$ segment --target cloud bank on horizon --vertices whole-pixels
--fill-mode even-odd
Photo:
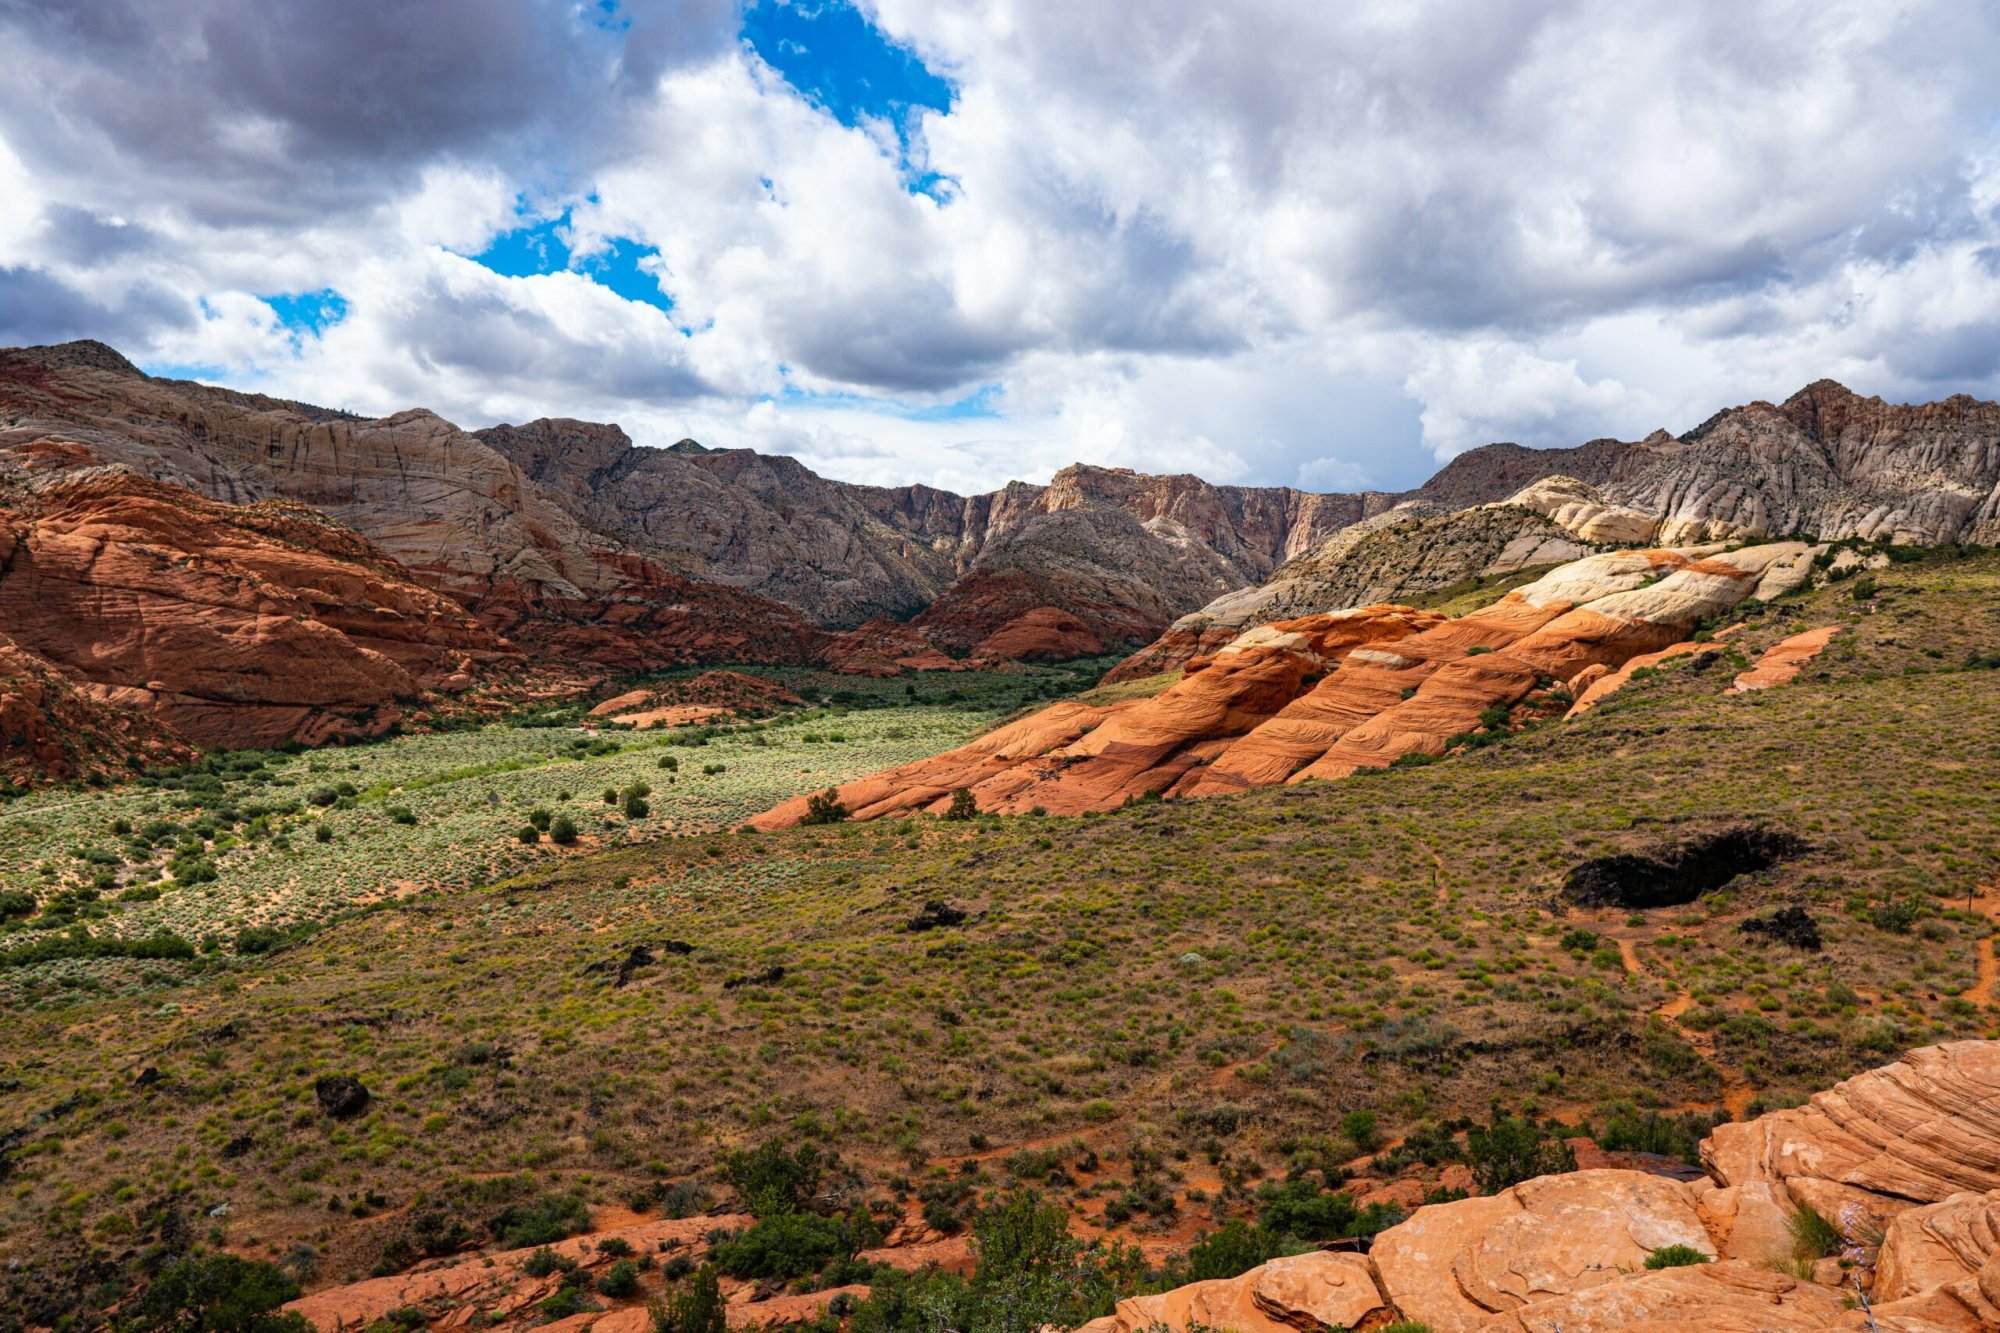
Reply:
[[[2000,391],[2000,9],[1945,0],[1614,6],[1529,0],[1075,4],[1067,0],[444,0],[316,5],[239,0],[0,0],[0,345],[101,337],[149,368],[377,414],[422,404],[470,426],[551,414],[620,421],[641,443],[702,442],[788,453],[842,479],[981,489],[1082,461],[1317,489],[1410,486],[1454,453],[1495,438],[1549,446],[1691,426],[1720,405],[1786,393],[1823,374],[1895,399]]]

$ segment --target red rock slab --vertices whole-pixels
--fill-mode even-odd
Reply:
[[[1846,1315],[1847,1297],[1837,1290],[1818,1286],[1763,1266],[1726,1261],[1632,1274],[1583,1291],[1540,1301],[1469,1326],[1478,1333],[1814,1333],[1835,1327]],[[1434,1326],[1436,1333],[1445,1333],[1452,1325]]]
[[[730,1330],[750,1330],[787,1327],[810,1323],[819,1319],[836,1300],[844,1296],[854,1301],[865,1299],[871,1291],[866,1284],[855,1284],[808,1293],[774,1297],[767,1300],[728,1305],[724,1313]]]
[[[1367,1259],[1357,1254],[1312,1252],[1272,1260],[1231,1279],[1199,1282],[1158,1294],[1129,1298],[1118,1303],[1113,1314],[1084,1324],[1077,1333],[1138,1333],[1163,1329],[1178,1333],[1196,1327],[1236,1333],[1298,1333],[1299,1329],[1352,1328],[1388,1311]]]
[[[1817,657],[1841,630],[1843,626],[1825,626],[1790,636],[1765,650],[1754,666],[1736,676],[1730,688],[1732,692],[1741,693],[1759,690],[1790,683],[1813,659]]]
[[[1955,1194],[2000,1189],[2000,1042],[1957,1041],[1913,1050],[1893,1064],[1859,1074],[1813,1096],[1806,1105],[1771,1113],[1749,1122],[1718,1126],[1702,1146],[1703,1165],[1725,1186],[1765,1180],[1782,1186],[1792,1198],[1809,1204],[1850,1236],[1884,1229],[1896,1215],[1916,1205],[1943,1201]]]
[[[2000,1251],[2000,1191],[1958,1193],[1940,1202],[1906,1210],[1889,1223],[1877,1257],[1874,1296],[1879,1301],[1899,1300],[1978,1276],[1982,1267]]]
[[[916,1271],[933,1266],[948,1272],[969,1275],[974,1267],[974,1258],[968,1236],[960,1235],[906,1245],[894,1246],[862,1251],[855,1256],[863,1262],[887,1264],[904,1271]]]
[[[1566,717],[1575,718],[1589,711],[1627,684],[1635,671],[1656,666],[1672,658],[1690,655],[1703,650],[1707,645],[1686,640],[1653,653],[1639,654],[1614,670],[1598,662],[1586,667],[1572,679],[1572,687],[1588,673],[1590,679],[1577,695]]]
[[[1537,1178],[1490,1196],[1430,1206],[1377,1237],[1370,1254],[1384,1290],[1403,1318],[1429,1324],[1434,1333],[1462,1333],[1534,1302],[1596,1288],[1641,1268],[1654,1250],[1680,1244],[1712,1255],[1715,1249],[1686,1184],[1635,1171],[1591,1170]]]
[[[399,1309],[415,1306],[438,1320],[470,1307],[504,1318],[520,1314],[556,1290],[556,1277],[532,1278],[521,1267],[538,1246],[439,1264],[413,1272],[312,1292],[285,1305],[285,1310],[300,1314],[321,1333],[340,1333],[361,1329]],[[716,1228],[733,1229],[749,1225],[753,1219],[746,1215],[659,1220],[552,1243],[547,1248],[589,1270],[610,1265],[615,1259],[596,1247],[601,1239],[623,1239],[635,1253],[654,1252],[664,1245],[692,1244]]]
[[[1130,707],[1134,701],[1105,706],[1063,701],[989,732],[956,749],[838,786],[837,793],[852,817],[866,819],[915,812],[959,787],[974,787],[1024,761],[1072,743],[1122,707]],[[809,793],[786,802],[750,820],[752,826],[766,831],[795,825],[808,811]]]
[[[1103,653],[1104,645],[1091,628],[1075,615],[1056,607],[1042,605],[1014,618],[975,645],[969,656],[975,662],[1035,661],[1059,661]]]

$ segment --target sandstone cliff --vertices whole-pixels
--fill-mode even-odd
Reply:
[[[1338,778],[1413,756],[1436,756],[1499,710],[1562,711],[1569,683],[1681,642],[1697,625],[1751,597],[1770,598],[1807,580],[1816,549],[1803,543],[1775,543],[1724,552],[1712,548],[1612,551],[1571,562],[1461,618],[1387,603],[1278,621],[1244,630],[1216,653],[1189,661],[1180,680],[1152,696],[1099,705],[1064,702],[944,754],[840,787],[839,798],[856,819],[944,810],[954,789],[967,788],[980,809],[999,813],[1104,811],[1141,796],[1207,796],[1284,782]],[[807,814],[804,795],[752,821],[765,829],[791,825]]]
[[[400,717],[399,703],[428,690],[469,686],[476,661],[508,657],[501,640],[449,598],[421,585],[365,540],[309,508],[278,500],[234,507],[111,468],[60,474],[14,490],[0,510],[0,625],[15,648],[55,670],[98,707],[142,715],[199,746],[262,746],[378,733]],[[94,732],[109,724],[101,718],[64,721],[69,690],[46,681],[38,707],[49,727]],[[40,771],[61,776],[80,765],[45,756]],[[146,723],[119,724],[151,747]]]
[[[1285,1333],[1311,1326],[1375,1327],[1393,1318],[1421,1323],[1436,1333],[1630,1333],[1634,1330],[1766,1333],[1877,1329],[1887,1333],[1979,1333],[2000,1323],[2000,1042],[1965,1041],[1921,1049],[1814,1096],[1807,1106],[1717,1128],[1701,1149],[1708,1178],[1687,1182],[1633,1170],[1593,1169],[1532,1179],[1492,1195],[1420,1207],[1408,1220],[1378,1235],[1368,1255],[1314,1253],[1272,1261],[1233,1278],[1122,1301],[1114,1314],[1084,1326],[1083,1333],[1228,1327],[1240,1333]],[[1845,1245],[1842,1257],[1800,1264],[1790,1221],[1802,1204],[1832,1223]],[[1677,1246],[1702,1262],[1648,1271],[1650,1257]]]

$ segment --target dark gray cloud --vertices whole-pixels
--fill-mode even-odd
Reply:
[[[190,326],[196,317],[193,303],[149,283],[137,283],[125,288],[116,302],[107,304],[94,299],[47,272],[25,267],[0,267],[0,346],[36,344],[91,338],[126,346],[145,344],[163,330]]]
[[[600,23],[597,7],[560,0],[347,0],[324,4],[224,0],[0,0],[0,46],[9,74],[0,84],[0,115],[17,150],[48,177],[80,179],[110,208],[168,203],[214,226],[323,223],[328,214],[373,205],[405,188],[412,170],[444,158],[493,163],[517,170],[526,185],[559,189],[572,186],[618,129],[618,106],[675,63],[719,50],[733,37],[734,0],[691,0],[648,7],[630,27]]]

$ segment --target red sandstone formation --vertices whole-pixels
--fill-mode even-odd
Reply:
[[[1088,625],[1070,613],[1054,606],[1043,606],[1031,610],[1006,623],[974,646],[970,658],[977,663],[1042,660],[1059,661],[1103,653],[1104,645]]]
[[[860,819],[936,807],[954,787],[968,787],[980,809],[999,813],[1103,811],[1144,795],[1201,796],[1381,768],[1409,755],[1442,753],[1454,737],[1479,729],[1491,709],[1511,710],[1537,692],[1674,644],[1699,623],[1754,595],[1771,596],[1807,577],[1813,549],[1800,543],[1781,543],[1721,554],[1664,550],[1610,552],[1567,564],[1478,611],[1456,619],[1387,604],[1267,625],[1240,635],[1213,657],[1189,661],[1183,679],[1152,698],[1104,708],[1063,705],[946,754],[842,787],[841,800]],[[758,827],[784,827],[805,814],[803,797],[758,817]]]
[[[427,589],[355,534],[300,506],[278,503],[234,507],[112,470],[54,479],[0,511],[0,621],[15,644],[55,667],[104,705],[148,714],[198,745],[261,746],[379,733],[399,716],[398,704],[423,690],[466,685],[469,658],[501,656],[503,644],[450,599]]]
[[[921,631],[908,624],[877,618],[828,640],[820,655],[822,662],[835,670],[850,674],[883,677],[895,676],[907,670],[955,670],[963,667],[939,651]]]
[[[1765,650],[1754,666],[1738,675],[1730,686],[1733,692],[1750,692],[1789,683],[1815,658],[1826,648],[1842,627],[1828,626],[1805,631],[1787,638]]]
[[[1225,1282],[1207,1282],[1125,1302],[1081,1333],[1130,1333],[1148,1327],[1179,1333],[1201,1326],[1270,1333],[1319,1325],[1374,1327],[1393,1319],[1420,1322],[1436,1333],[1810,1333],[1875,1329],[1887,1333],[1982,1333],[2000,1326],[2000,1042],[1963,1041],[1914,1051],[1895,1064],[1856,1076],[1797,1108],[1718,1128],[1702,1147],[1709,1178],[1687,1183],[1631,1170],[1595,1169],[1537,1178],[1492,1195],[1424,1207],[1377,1237],[1367,1256],[1318,1254],[1274,1261]],[[1808,1276],[1796,1271],[1788,1218],[1807,1203],[1844,1233],[1851,1268],[1823,1260]],[[1711,1261],[1648,1272],[1647,1259],[1668,1246],[1684,1246]]]

